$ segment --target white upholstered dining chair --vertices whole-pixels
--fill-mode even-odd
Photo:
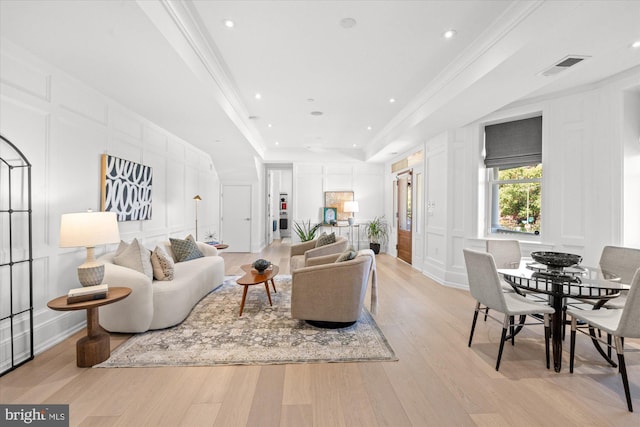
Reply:
[[[502,320],[502,332],[496,366],[496,370],[499,370],[504,344],[507,338],[507,330],[511,327],[511,334],[513,339],[513,324],[515,316],[523,316],[537,314],[542,314],[545,333],[546,364],[548,369],[550,365],[549,353],[550,321],[549,315],[556,312],[551,306],[533,302],[514,292],[512,293],[503,292],[500,278],[497,271],[495,262],[491,254],[469,249],[463,249],[470,291],[472,295],[477,301],[474,313],[468,346],[471,345],[479,311],[485,307],[505,314]],[[541,324],[536,318],[535,324]]]
[[[640,249],[614,246],[604,246],[599,263],[601,269],[605,275],[610,274],[614,277],[617,277],[620,282],[627,284],[631,283],[637,269],[640,268]],[[604,307],[609,308],[616,308],[620,309],[624,307],[627,296],[627,291],[623,291],[620,296],[613,299],[605,303]]]
[[[522,257],[520,245],[518,240],[506,239],[490,239],[486,241],[486,252],[492,254],[495,264],[498,269],[511,269],[518,268]]]
[[[575,353],[575,339],[577,330],[587,334],[583,329],[594,328],[599,329],[614,337],[614,346],[590,334],[590,339],[596,339],[610,347],[615,348],[618,357],[619,369],[622,379],[628,410],[633,412],[628,379],[624,354],[624,338],[640,338],[640,269],[637,269],[631,283],[631,288],[628,293],[624,306],[620,309],[613,308],[611,309],[603,308],[599,310],[582,310],[574,308],[568,308],[566,313],[570,316],[571,324],[570,365],[570,372],[573,373]]]

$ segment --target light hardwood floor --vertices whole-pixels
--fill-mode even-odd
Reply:
[[[77,368],[75,364],[75,341],[83,334],[76,334],[18,369],[0,378],[0,403],[69,403],[71,426],[293,426],[542,426],[640,426],[640,352],[627,355],[628,371],[636,414],[627,411],[620,377],[616,369],[607,366],[584,336],[579,334],[575,374],[568,373],[568,340],[565,344],[563,371],[559,374],[545,368],[542,328],[524,330],[517,338],[515,347],[506,345],[499,373],[494,370],[501,325],[492,321],[478,323],[472,348],[467,346],[474,301],[467,292],[441,286],[397,259],[381,254],[377,257],[379,290],[379,310],[375,319],[399,357],[399,362],[306,364],[292,365],[107,369]],[[260,254],[223,253],[227,274],[241,274],[240,265],[262,257],[280,265],[282,274],[288,274],[288,246],[277,241]],[[126,340],[127,335],[113,334],[112,349]],[[626,340],[627,347],[640,349],[640,340]]]

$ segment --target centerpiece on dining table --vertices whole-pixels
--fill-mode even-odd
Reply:
[[[582,256],[569,253],[543,251],[539,251],[535,252],[531,252],[531,257],[538,263],[545,265],[547,273],[558,274],[562,274],[566,268],[577,266],[582,260]]]

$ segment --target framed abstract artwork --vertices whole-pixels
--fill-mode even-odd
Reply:
[[[331,207],[336,209],[337,213],[336,220],[339,221],[347,221],[351,214],[344,212],[344,202],[354,200],[354,191],[329,191],[324,193],[324,207],[327,208]]]
[[[101,211],[116,212],[119,221],[128,221],[147,220],[151,219],[152,209],[152,167],[144,165],[105,154],[102,157],[101,179],[102,183],[101,200]]]

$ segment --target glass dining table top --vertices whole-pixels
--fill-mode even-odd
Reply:
[[[577,296],[583,298],[589,298],[600,299],[604,297],[613,296],[621,291],[630,289],[629,284],[621,283],[617,275],[612,272],[605,271],[597,267],[580,266],[580,265],[565,268],[560,271],[547,269],[547,266],[530,260],[523,260],[517,269],[498,269],[499,274],[503,276],[508,283],[515,287],[550,294],[561,294],[565,296]]]

